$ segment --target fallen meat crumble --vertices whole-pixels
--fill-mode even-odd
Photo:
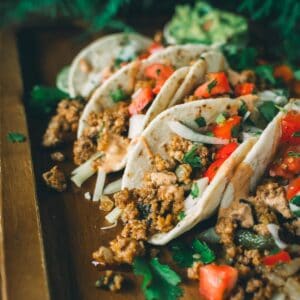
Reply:
[[[43,178],[47,186],[59,192],[62,192],[66,190],[67,186],[67,184],[65,176],[63,172],[58,166],[54,166],[48,171],[44,173],[43,174]]]

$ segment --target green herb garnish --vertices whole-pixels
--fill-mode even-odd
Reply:
[[[206,135],[209,136],[213,137],[214,136],[213,132],[206,132]]]
[[[293,133],[292,136],[295,137],[300,137],[300,131],[297,131]]]
[[[300,210],[296,210],[298,211],[293,211],[293,213],[296,217],[300,218]]]
[[[294,72],[294,76],[296,80],[300,80],[300,70],[295,70]]]
[[[183,220],[185,216],[186,216],[184,211],[181,211],[178,215],[178,219],[179,221]]]
[[[212,262],[216,259],[215,254],[208,246],[205,242],[201,242],[200,240],[194,240],[192,246],[196,253],[200,254],[200,259],[203,263],[208,264]]]
[[[197,145],[194,145],[191,150],[184,154],[183,161],[185,163],[189,164],[194,168],[200,168],[202,166],[200,158],[196,151],[197,151],[198,147]]]
[[[181,279],[178,274],[174,271],[167,265],[160,264],[157,258],[153,258],[148,262],[146,258],[140,257],[135,257],[133,264],[133,270],[135,275],[143,276],[142,289],[144,293],[146,300],[156,300],[160,299],[171,300],[175,300],[183,295],[183,290],[178,286],[181,281]]]
[[[15,132],[10,132],[7,134],[7,138],[10,142],[15,143],[21,143],[25,141],[26,139],[26,138],[23,134]]]
[[[222,113],[221,113],[217,116],[216,121],[216,123],[219,124],[224,123],[226,120],[226,118],[224,114]]]
[[[195,121],[199,127],[203,127],[206,126],[206,121],[204,117],[201,116],[197,118],[196,117]]]
[[[291,203],[297,206],[300,206],[300,195],[296,195],[298,196],[293,197],[291,201]]]
[[[210,82],[207,87],[208,92],[211,93],[211,91],[217,84],[217,80],[214,80]]]
[[[278,109],[274,104],[274,103],[270,101],[267,101],[258,107],[258,109],[263,118],[268,122],[272,121],[273,119],[277,114],[279,110]]]
[[[233,138],[237,138],[239,135],[240,129],[240,125],[238,125],[234,126],[231,130],[231,135]]]
[[[248,110],[248,108],[245,102],[242,100],[242,104],[238,110],[238,115],[243,117],[247,112]]]
[[[287,110],[284,108],[280,106],[275,104],[275,106],[278,110],[282,112],[287,113]]]
[[[255,68],[255,72],[261,79],[265,80],[271,84],[275,86],[276,80],[273,74],[273,67],[269,65],[260,65]]]
[[[117,89],[110,93],[110,95],[113,101],[114,102],[116,103],[126,99],[127,95],[125,93],[121,88],[117,88]]]
[[[191,191],[191,195],[193,199],[194,199],[199,196],[199,188],[197,183],[195,181],[192,185]]]
[[[193,256],[194,252],[189,245],[180,241],[176,241],[171,244],[171,248],[172,256],[173,260],[175,261],[177,265],[183,268],[192,266],[194,260]]]
[[[288,156],[298,158],[300,157],[300,152],[289,151],[288,154]]]
[[[37,86],[34,86],[31,92],[31,98],[30,105],[36,113],[41,113],[48,114],[53,111],[53,110],[56,106],[58,102],[65,98],[69,98],[68,94],[62,91],[57,88],[48,87],[39,85],[35,85]]]

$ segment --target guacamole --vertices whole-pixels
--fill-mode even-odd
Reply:
[[[242,38],[246,35],[248,27],[246,19],[240,16],[213,8],[209,4],[199,1],[197,1],[194,8],[188,5],[177,5],[175,14],[171,20],[166,26],[164,32],[167,43],[174,44],[194,43],[215,44],[223,44],[230,40],[230,41]]]

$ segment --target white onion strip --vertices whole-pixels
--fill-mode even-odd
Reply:
[[[143,130],[144,126],[145,115],[143,114],[134,114],[129,120],[129,126],[128,137],[131,139],[135,138],[140,136]]]
[[[121,189],[122,182],[122,178],[119,179],[114,181],[108,184],[104,189],[103,194],[107,195],[108,194],[113,194],[120,191]]]
[[[105,216],[105,218],[109,223],[113,223],[117,222],[118,219],[122,213],[122,210],[120,208],[116,207],[110,212],[110,213]]]
[[[103,154],[100,152],[93,154],[88,160],[76,168],[70,173],[73,175],[74,175],[81,172],[82,170],[86,168],[87,165],[91,165],[93,161],[101,156]]]
[[[172,132],[173,132],[181,137],[195,142],[207,144],[228,144],[230,140],[213,137],[208,136],[198,133],[194,131],[190,128],[184,125],[177,121],[170,121],[169,120],[168,125]]]
[[[117,222],[113,223],[112,225],[106,226],[99,228],[102,230],[106,230],[114,228],[117,226]]]
[[[287,247],[288,245],[282,241],[279,237],[278,230],[279,232],[279,226],[275,224],[271,223],[267,225],[267,227],[273,238],[277,246],[281,249],[283,249]]]
[[[99,201],[99,200],[102,195],[103,190],[105,182],[106,176],[106,174],[103,169],[99,168],[98,171],[97,178],[93,195],[92,201]]]

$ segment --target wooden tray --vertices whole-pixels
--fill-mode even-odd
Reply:
[[[32,115],[28,106],[29,92],[34,84],[54,85],[57,72],[65,65],[69,64],[74,56],[91,39],[79,40],[80,30],[73,27],[56,27],[25,28],[16,34],[8,31],[2,32],[0,36],[0,46],[2,66],[0,74],[1,132],[0,158],[1,168],[0,202],[1,230],[0,249],[2,294],[2,300],[60,299],[69,300],[82,299],[86,300],[107,299],[144,299],[140,287],[140,280],[135,278],[128,269],[123,271],[133,280],[130,288],[116,294],[97,289],[93,286],[100,273],[91,265],[91,253],[103,243],[111,239],[118,229],[102,232],[99,228],[104,225],[103,216],[98,209],[98,205],[84,199],[83,195],[85,191],[93,191],[94,177],[80,190],[71,185],[65,193],[50,192],[41,181],[41,174],[53,165],[49,157],[50,152],[40,146],[42,136],[48,121],[44,116],[40,118]],[[9,131],[23,132],[27,137],[26,143],[14,144],[8,142],[6,136]],[[198,299],[197,283],[186,282],[183,284],[185,291],[184,299]],[[62,166],[67,172],[73,169],[70,152],[68,159]]]

